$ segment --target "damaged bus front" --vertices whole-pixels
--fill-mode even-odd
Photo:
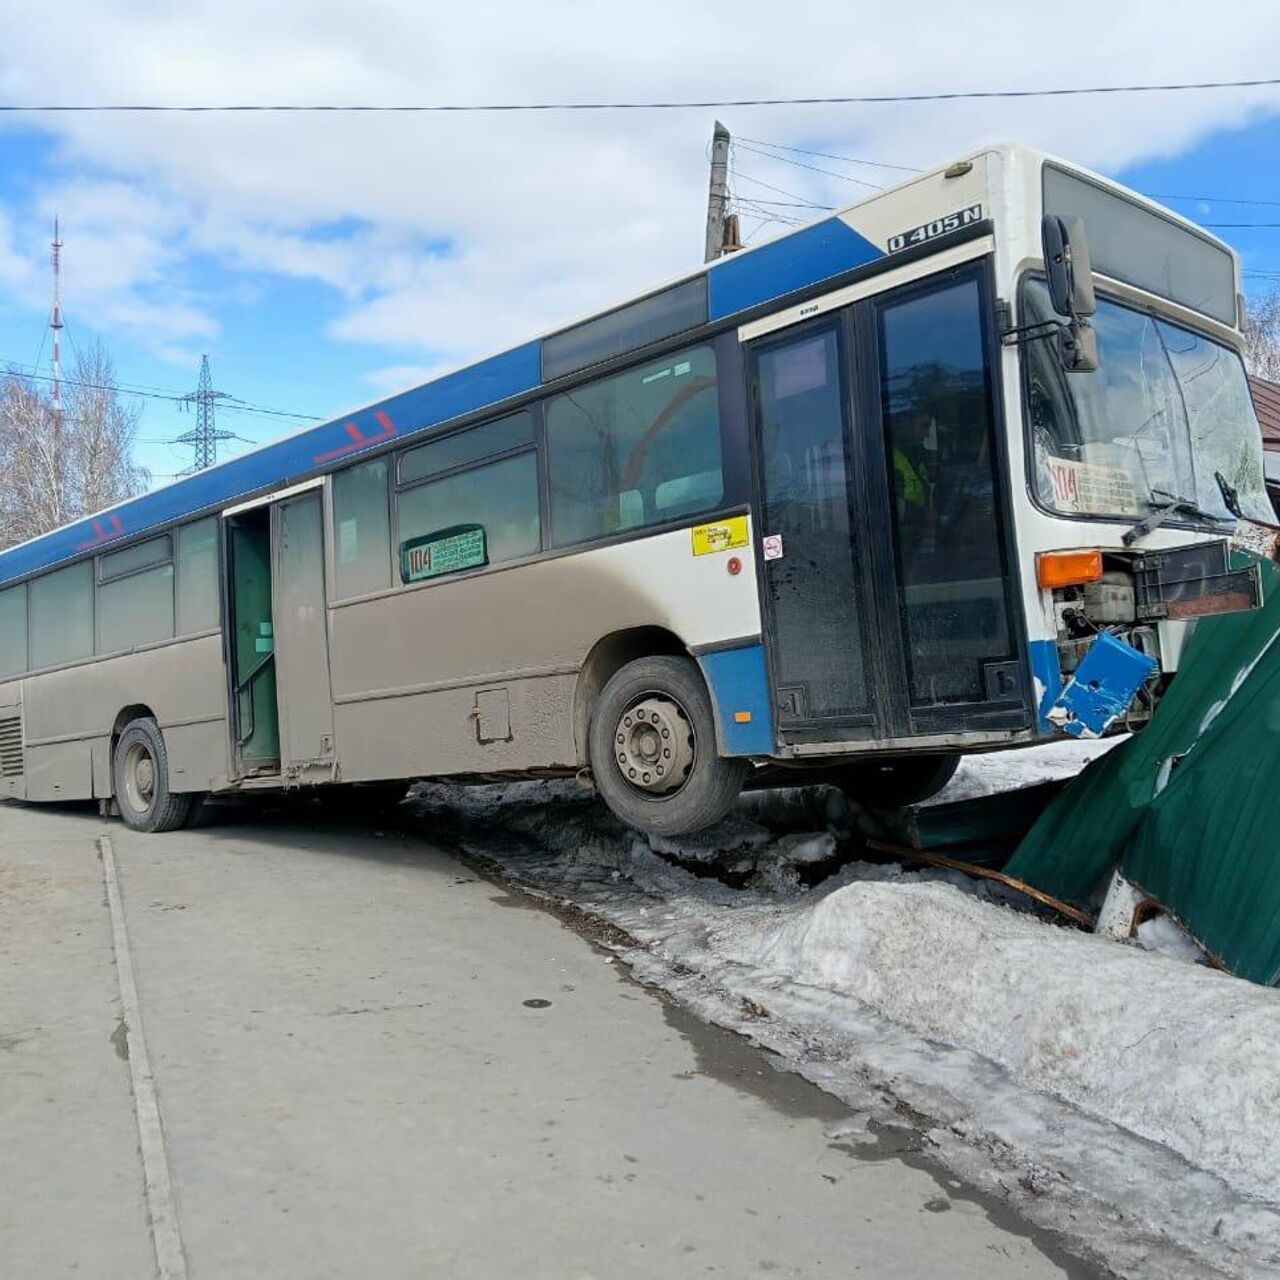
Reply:
[[[1239,350],[1242,306],[1234,254],[1197,227],[1110,186],[1045,160],[1041,173],[1043,261],[1029,264],[1016,281],[1017,326],[1005,330],[1005,342],[1018,348],[1028,500],[1018,519],[1034,686],[1040,732],[1092,737],[1146,719],[1177,664],[1189,621],[1199,616],[1257,607],[1261,590],[1258,564],[1234,551],[1238,524],[1275,519],[1265,491],[1260,435]]]

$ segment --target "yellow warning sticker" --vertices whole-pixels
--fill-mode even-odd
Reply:
[[[732,517],[726,520],[697,526],[692,529],[692,549],[695,556],[708,554],[746,546],[749,540],[748,518],[744,515]]]

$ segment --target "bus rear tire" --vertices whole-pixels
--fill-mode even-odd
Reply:
[[[950,781],[959,766],[960,754],[946,754],[892,758],[864,761],[843,766],[840,770],[839,783],[842,790],[855,801],[869,808],[896,809],[927,800],[940,792]]]
[[[595,704],[588,736],[588,752],[596,788],[614,814],[625,823],[648,834],[668,836],[692,833],[713,825],[727,813],[737,799],[750,767],[747,761],[718,756],[713,709],[697,665],[690,658],[664,655],[637,659],[620,668],[604,686]]]
[[[113,787],[117,807],[124,824],[134,830],[153,833],[170,831],[183,826],[191,815],[198,797],[191,793],[174,793],[170,790],[167,754],[159,727],[154,719],[147,717],[129,722],[117,741],[113,757]]]

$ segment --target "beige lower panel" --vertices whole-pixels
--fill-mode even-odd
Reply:
[[[93,787],[90,743],[82,740],[36,747],[28,747],[26,751],[26,798],[33,801],[52,800],[77,800],[93,798]]]
[[[110,738],[101,738],[90,742],[93,793],[95,797],[107,797],[113,794],[112,776],[111,743]]]
[[[23,685],[25,741],[76,736],[78,740],[28,748],[28,795],[30,799],[81,798],[110,794],[109,736],[118,714],[127,706],[148,705],[162,727],[173,770],[181,770],[179,790],[207,790],[224,783],[229,770],[225,688],[220,635],[210,635],[25,678]],[[172,728],[173,722],[218,717],[205,723]],[[33,777],[38,759],[43,774],[38,786]]]
[[[576,755],[572,732],[572,703],[576,676],[553,676],[343,704],[335,706],[335,732],[342,781],[357,781],[447,773],[480,772],[574,764]],[[512,737],[509,742],[478,743],[473,714],[476,688],[505,688],[509,693]]]
[[[170,789],[175,792],[204,791],[226,786],[228,770],[228,730],[226,721],[221,719],[213,722],[162,728],[170,770]]]

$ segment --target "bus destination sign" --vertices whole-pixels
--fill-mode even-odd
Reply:
[[[418,582],[445,574],[487,565],[487,551],[485,529],[480,525],[464,525],[438,531],[429,535],[408,540],[401,546],[401,574],[403,583]]]

